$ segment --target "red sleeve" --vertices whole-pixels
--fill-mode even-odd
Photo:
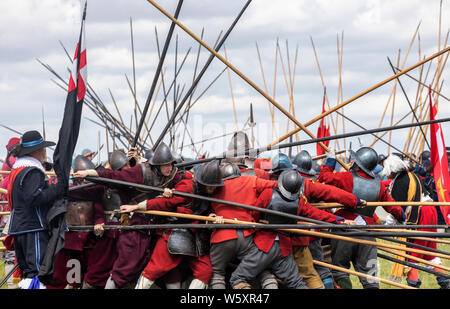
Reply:
[[[147,210],[173,211],[177,206],[190,204],[191,198],[184,197],[176,195],[173,195],[171,198],[159,197],[153,199],[147,200]],[[193,193],[193,182],[190,180],[182,180],[175,186],[173,190],[188,193]]]
[[[262,208],[266,208],[266,206],[270,203],[272,196],[273,190],[272,188],[268,188],[263,191],[262,191],[257,200],[254,206],[257,207]],[[255,219],[255,221],[258,221],[259,217],[261,214],[261,212],[257,211],[252,211],[252,215]]]
[[[256,177],[255,178],[255,190],[258,196],[260,194],[265,190],[268,189],[273,189],[271,188],[277,187],[278,183],[276,180],[267,180]]]
[[[399,206],[383,206],[384,210],[393,215],[396,219],[401,220],[402,220],[403,215],[403,211],[401,207]],[[395,202],[395,200],[391,197],[383,183],[381,183],[379,199],[379,201],[384,202]]]
[[[351,208],[355,208],[357,204],[358,200],[357,196],[351,193],[330,185],[320,183],[309,180],[305,180],[305,191],[304,193],[308,200],[330,202],[337,202],[342,204],[347,207]]]
[[[326,165],[322,165],[320,173],[316,181],[326,184],[334,186],[344,190],[348,192],[352,192],[353,186],[353,175],[349,172],[334,172],[332,167]]]
[[[257,177],[262,179],[269,180],[270,180],[270,174],[266,171],[261,169],[255,168],[254,170]]]
[[[298,215],[301,216],[317,220],[331,223],[335,223],[337,220],[337,216],[328,212],[321,210],[310,205],[306,199],[302,196],[299,203]]]
[[[143,172],[140,164],[137,164],[136,166],[118,171],[108,170],[101,170],[97,171],[99,177],[107,178],[117,180],[128,182],[134,182],[132,183],[142,184],[143,182]]]

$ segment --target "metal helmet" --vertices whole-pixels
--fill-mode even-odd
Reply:
[[[387,158],[384,154],[380,154],[379,156],[378,154],[378,164],[382,164],[385,159]]]
[[[290,200],[295,200],[299,198],[304,179],[297,171],[293,169],[285,170],[280,174],[278,180],[278,188],[282,195],[286,198]]]
[[[148,160],[150,160],[154,155],[154,154],[153,150],[149,149],[148,149],[146,150],[145,151],[144,158]]]
[[[113,170],[118,170],[120,169],[127,164],[129,160],[127,156],[124,152],[117,150],[116,150],[111,153],[109,160],[110,165]]]
[[[176,159],[173,155],[169,147],[163,142],[161,142],[156,149],[153,156],[149,161],[150,164],[156,166],[164,165],[172,163],[176,161]]]
[[[431,155],[430,151],[426,150],[422,152],[420,156],[422,160],[422,162],[423,162],[430,159]]]
[[[312,163],[312,168],[314,171],[316,175],[320,174],[321,170],[321,166],[318,162],[313,160]]]
[[[95,165],[93,164],[91,160],[90,160],[86,157],[82,155],[78,155],[74,160],[74,166],[73,168],[74,172],[80,171],[82,170],[95,169]]]
[[[361,148],[355,152],[351,150],[350,151],[351,155],[351,159],[354,160],[356,165],[362,170],[370,176],[374,178],[375,178],[375,174],[371,171],[377,166],[378,162],[378,156],[377,152],[373,149],[369,147],[363,147]]]
[[[250,149],[250,144],[249,139],[246,133],[242,131],[235,132],[228,146],[228,151],[234,151],[238,152]]]
[[[241,174],[239,168],[236,164],[230,163],[229,162],[221,165],[221,169],[222,179],[225,180],[236,178],[240,176],[241,176]]]
[[[292,161],[292,163],[296,165],[297,166],[297,170],[302,173],[307,175],[312,176],[316,174],[315,170],[312,169],[312,160],[313,162],[311,155],[306,150],[302,150],[301,152],[296,155]]]
[[[222,174],[221,172],[219,160],[215,160],[201,165],[197,167],[194,173],[194,180],[199,183],[206,186],[224,186],[224,182],[222,178]]]
[[[296,166],[292,165],[291,161],[287,155],[282,153],[277,153],[272,159],[272,170],[268,173],[275,173],[288,169],[296,168]]]

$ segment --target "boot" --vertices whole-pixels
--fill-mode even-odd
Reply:
[[[335,281],[336,287],[338,289],[352,289],[352,285],[351,281],[348,277],[344,277]]]
[[[408,278],[406,280],[408,286],[414,287],[416,288],[420,288],[420,286],[422,282],[419,278],[417,281],[412,280]]]
[[[111,275],[110,275],[106,283],[105,288],[106,289],[118,289],[114,281],[113,280]]]
[[[436,278],[438,283],[442,290],[443,289],[450,289],[450,281],[449,279],[444,277],[439,276],[437,277]]]
[[[98,288],[94,286],[85,281],[83,281],[81,289],[96,289]]]
[[[135,287],[135,289],[150,289],[150,288],[153,284],[155,282],[147,278],[142,275],[141,275]]]
[[[324,278],[322,281],[325,288],[326,289],[335,289],[334,286],[332,277],[326,277],[328,278]]]
[[[208,285],[201,281],[202,280],[197,279],[193,279],[190,284],[188,289],[207,289]]]
[[[239,283],[234,286],[233,285],[233,289],[251,289],[251,288],[250,284],[244,281],[243,281]]]
[[[166,283],[165,285],[167,290],[168,289],[181,289],[181,282],[175,282],[173,283]]]

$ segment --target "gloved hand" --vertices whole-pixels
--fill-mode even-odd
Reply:
[[[398,225],[399,223],[397,219],[391,214],[387,214],[386,221],[385,220],[385,225]]]
[[[330,149],[330,151],[326,153],[326,158],[336,159],[336,154],[334,150],[332,149]]]

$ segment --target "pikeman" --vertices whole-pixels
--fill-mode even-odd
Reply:
[[[21,289],[33,289],[46,288],[38,279],[39,268],[47,247],[49,238],[47,217],[47,213],[53,202],[65,194],[66,188],[61,184],[49,185],[46,180],[44,168],[42,164],[45,158],[45,147],[54,146],[54,142],[45,141],[38,131],[28,131],[23,134],[21,142],[14,150],[14,156],[17,158],[10,175],[8,187],[8,202],[12,212],[8,234],[14,237],[14,249],[19,266],[23,274],[23,280],[18,284]]]
[[[228,146],[227,151],[227,156],[231,155],[233,157],[228,157],[222,162],[228,162],[236,164],[239,167],[241,175],[246,176],[256,176],[263,179],[269,180],[270,176],[267,171],[260,168],[254,166],[255,159],[247,155],[237,156],[238,153],[250,149],[250,142],[248,137],[246,133],[242,131],[237,131],[233,136]]]
[[[389,155],[384,161],[383,175],[393,180],[388,189],[392,197],[397,201],[432,201],[431,197],[429,197],[424,185],[419,176],[408,170],[408,163],[394,155]],[[408,206],[404,207],[406,216],[406,224],[423,225],[438,225],[438,215],[435,207]],[[407,285],[419,288],[422,281],[418,278],[418,269],[411,267],[407,274]],[[436,264],[442,265],[441,258],[432,256],[420,254],[413,252],[410,254],[415,257],[421,258]],[[437,249],[436,242],[426,240],[410,239],[410,243],[428,247],[432,249]],[[450,280],[442,276],[436,276],[437,282],[442,289],[450,289]],[[418,231],[436,232],[436,229],[418,229]],[[403,272],[403,268],[400,264],[401,270],[397,273],[401,279]],[[445,272],[439,268],[432,269],[438,272]],[[392,217],[388,220],[395,223],[395,219]],[[415,263],[414,260],[409,262]]]
[[[184,171],[180,172],[174,166],[175,159],[172,154],[168,146],[162,142],[156,149],[152,158],[147,162],[141,163],[129,168],[118,170],[92,170],[80,171],[74,174],[74,177],[81,178],[89,176],[96,176],[164,188],[172,188],[179,182],[184,179],[188,179],[192,178],[192,174]],[[150,258],[152,249],[152,236],[154,236],[151,230],[145,231],[132,231],[128,230],[120,232],[117,244],[118,256],[115,262],[109,279],[105,287],[107,289],[123,288],[127,285],[134,286],[141,272],[147,264]],[[136,190],[123,189],[119,190],[126,192],[127,197],[122,199],[122,204],[129,204],[133,203],[137,204],[143,200],[155,198],[159,193],[153,192],[140,192]],[[154,216],[150,216],[134,212],[129,221],[129,225],[148,225],[156,222]],[[134,248],[133,252],[128,248]]]
[[[324,255],[321,243],[322,243],[322,238],[303,236],[293,236],[292,241],[294,255],[298,268],[309,288],[314,289],[321,288],[334,289],[332,275],[330,269],[313,263],[313,260],[324,261]],[[303,150],[295,156],[292,162],[298,172],[304,179],[303,194],[309,202],[338,202],[349,208],[364,207],[365,201],[360,199],[355,195],[336,187],[320,183],[313,179],[318,174],[313,168],[313,161],[311,155],[305,150]]]
[[[104,225],[120,225],[120,218],[117,213],[121,204],[121,200],[128,197],[116,189],[105,187],[101,185],[97,185],[68,192],[71,199],[84,201],[93,204],[93,216],[91,225],[94,224],[95,243],[89,252],[86,263],[86,269],[83,278],[82,289],[104,288],[109,277],[118,254],[116,246],[119,234],[118,230],[105,230]],[[119,170],[129,168],[127,155],[121,151],[116,150],[111,153],[109,160],[110,166],[113,170]],[[81,170],[94,169],[93,163],[79,155],[75,160],[74,169],[75,173]],[[81,223],[75,220],[70,224],[75,225],[90,225]],[[81,161],[77,166],[77,160]],[[81,181],[76,183],[80,185]]]
[[[372,171],[376,166],[378,162],[378,155],[375,150],[369,147],[362,147],[356,152],[350,151],[351,154],[350,171],[334,172],[336,164],[336,156],[333,150],[327,154],[327,158],[322,166],[318,181],[327,184],[332,185],[354,194],[368,202],[374,202],[378,201],[389,202],[395,202],[383,184]],[[377,259],[377,248],[374,246],[364,245],[338,240],[331,240],[332,250],[332,261],[334,265],[349,269],[351,261],[356,271],[372,275],[378,272]],[[346,209],[341,209],[337,210],[336,214],[350,220],[354,220],[357,224],[364,225],[371,225],[377,223],[374,217],[376,207],[364,207],[366,208]],[[338,287],[346,289],[351,289],[352,285],[348,274],[333,270],[333,277]],[[397,206],[383,206],[384,210],[391,214],[401,222],[406,218],[401,207]],[[360,277],[359,280],[365,289],[379,289],[379,283]],[[364,239],[375,241],[375,237],[360,237]]]
[[[224,173],[226,180],[222,180],[222,173],[218,161],[212,161],[205,166],[204,175],[209,177],[201,178],[205,184],[220,187],[212,195],[213,198],[250,205],[255,204],[261,192],[268,188],[272,188],[277,186],[277,182],[263,179],[253,176],[240,176],[239,169],[235,167],[231,169],[231,172]],[[239,260],[247,254],[253,243],[253,229],[217,229],[212,232],[211,237],[210,259],[213,270],[210,286],[213,289],[226,289],[226,285],[225,276],[229,263]],[[226,218],[246,221],[251,222],[256,222],[254,211],[218,203],[211,203],[212,212],[219,218],[219,224],[222,218]],[[277,283],[273,275],[268,272],[263,272],[259,278],[262,288],[269,288],[273,286],[277,287]]]
[[[291,236],[285,232],[266,230],[261,229],[256,231],[253,242],[254,244],[241,261],[236,270],[232,273],[230,281],[234,288],[250,288],[249,281],[263,271],[268,268],[281,280],[287,288],[294,289],[306,289],[308,288],[298,270],[296,262],[292,253],[292,245]],[[310,205],[303,194],[304,182],[304,178],[298,174],[296,170],[290,169],[282,172],[278,179],[278,187],[265,189],[260,195],[255,206],[290,214],[302,216],[331,223],[339,223],[352,224],[353,222],[318,209]],[[270,224],[295,224],[296,220],[283,217],[276,215],[264,213],[261,217],[262,220]]]
[[[205,230],[181,229],[167,229],[157,231],[160,236],[157,241],[149,262],[143,271],[136,286],[136,289],[148,289],[160,278],[170,271],[176,268],[185,260],[192,271],[194,279],[190,282],[189,289],[204,289],[208,287],[212,274],[212,269],[209,254],[209,245],[210,237],[209,232]],[[210,211],[210,203],[205,201],[178,196],[174,196],[170,189],[166,188],[163,197],[159,197],[149,200],[142,201],[137,205],[124,205],[120,207],[122,213],[132,212],[138,210],[151,210],[174,211],[181,213],[200,215],[207,215]],[[185,179],[177,183],[173,190],[193,194],[212,195],[218,186],[224,186],[223,182],[217,183],[211,182],[210,175],[211,170],[205,165],[201,165],[195,170],[194,179]],[[184,223],[184,220],[177,219],[176,223]],[[211,180],[215,181],[214,176]],[[215,164],[218,162],[214,162],[210,164]]]
[[[52,283],[47,285],[47,289],[64,289],[68,285],[72,288],[77,288],[81,287],[81,281],[87,269],[87,260],[88,252],[95,244],[95,238],[93,234],[89,232],[82,232],[66,231],[65,236],[64,247],[56,253],[53,277]],[[69,192],[69,200],[65,217],[66,224],[70,226],[83,225],[93,225],[94,221],[94,213],[102,212],[102,204],[97,205],[91,200],[74,200]],[[76,172],[80,170],[92,169],[96,167],[87,156],[79,155],[73,161],[73,171]],[[77,260],[81,266],[80,273],[75,275],[73,278],[68,278],[68,273],[73,267],[72,263],[68,262],[71,260]],[[74,180],[72,186],[81,185],[83,181]],[[95,232],[100,228],[96,225]],[[81,194],[80,190],[75,193]]]
[[[281,153],[276,153],[272,158],[271,160],[272,164],[272,169],[268,172],[271,180],[278,180],[279,175],[285,170],[296,168],[296,166],[292,164],[291,160],[287,155],[280,152]]]

